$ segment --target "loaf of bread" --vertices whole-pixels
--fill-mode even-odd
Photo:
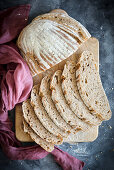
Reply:
[[[84,51],[81,55],[81,57],[80,57],[76,67],[77,67],[76,74],[77,80],[77,84],[80,95],[86,105],[89,109],[93,115],[95,115],[99,118],[103,120],[109,120],[111,117],[111,112],[110,108],[109,103],[104,90],[102,84],[99,73],[98,72],[96,66],[96,62],[95,62],[93,54],[89,51]]]
[[[24,132],[28,133],[33,140],[44,149],[48,152],[52,152],[54,148],[54,144],[50,143],[43,139],[35,133],[32,129],[27,123],[24,119],[23,121],[24,128]]]
[[[91,36],[84,26],[82,25],[77,21],[69,16],[65,11],[61,10],[55,10],[51,12],[37,17],[27,26],[23,29],[18,38],[17,44],[24,58],[27,62],[29,66],[33,76],[49,68],[65,59],[71,55],[78,49],[80,45],[90,38]]]
[[[61,81],[62,72],[61,70],[57,70],[54,74],[51,81],[50,87],[52,91],[52,99],[55,104],[56,107],[59,112],[65,121],[77,130],[82,130],[84,131],[90,128],[91,128],[91,126],[82,120],[77,117],[76,114],[73,113],[66,101],[62,90],[62,84],[61,86],[62,80]]]
[[[101,120],[94,115],[92,114],[91,113],[87,107],[84,103],[79,94],[78,87],[77,89],[76,76],[76,66],[75,68],[76,64],[75,61],[69,61],[65,63],[64,69],[62,75],[62,80],[63,78],[62,85],[62,89],[65,97],[71,109],[79,118],[88,123],[94,125],[99,125],[101,124]]]

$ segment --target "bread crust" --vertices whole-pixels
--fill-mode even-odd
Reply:
[[[17,41],[17,45],[19,48],[24,58],[28,64],[33,76],[34,76],[43,71],[48,69],[58,63],[65,59],[71,55],[77,50],[79,46],[91,37],[91,36],[84,26],[83,26],[77,21],[69,16],[65,11],[60,9],[55,9],[57,10],[53,10],[49,13],[44,14],[37,17],[27,26],[23,29],[19,36]]]

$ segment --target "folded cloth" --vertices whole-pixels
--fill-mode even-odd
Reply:
[[[28,16],[30,8],[30,5],[21,5],[21,6],[10,8],[1,12],[0,13],[0,69],[0,144],[4,152],[8,157],[9,158],[13,160],[23,160],[28,159],[30,160],[39,159],[43,158],[49,154],[49,153],[42,148],[38,145],[28,147],[22,147],[21,143],[16,139],[15,134],[12,130],[12,122],[9,120],[8,115],[8,110],[10,110],[14,108],[16,104],[22,102],[28,98],[33,84],[32,76],[26,63],[23,59],[19,53],[18,49],[14,43],[10,42],[11,40],[15,39],[20,32],[25,26],[27,23]],[[84,165],[85,164],[81,161],[72,156],[56,147],[55,148],[51,153],[54,157],[57,163],[61,165],[61,167],[65,170],[81,170]],[[8,43],[6,44],[3,43]]]
[[[7,118],[6,114],[4,114],[4,108],[5,110],[5,111],[10,110],[13,108],[14,108],[15,104],[19,103],[25,100],[29,97],[29,94],[33,84],[32,76],[31,75],[28,67],[26,63],[20,55],[15,49],[8,45],[0,45],[0,74],[2,78],[1,83],[1,97],[2,103],[4,106],[3,110],[2,111],[3,113],[0,114],[0,119],[2,120],[6,120]]]
[[[0,44],[2,44],[8,42],[12,40],[16,37],[17,37],[21,30],[26,26],[28,18],[28,16],[30,9],[30,5],[20,5],[22,6],[14,7],[10,8],[2,11],[0,11]]]

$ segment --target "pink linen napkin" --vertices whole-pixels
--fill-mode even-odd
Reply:
[[[9,120],[8,115],[8,110],[10,110],[14,108],[16,103],[20,103],[27,99],[29,96],[33,83],[32,77],[28,67],[26,63],[21,56],[18,50],[18,49],[14,43],[10,42],[11,41],[16,38],[22,29],[26,26],[30,9],[30,5],[21,5],[21,6],[10,8],[6,10],[0,12],[0,68],[0,144],[4,152],[8,157],[9,159],[16,160],[23,160],[28,159],[30,160],[41,159],[48,155],[49,153],[47,152],[38,145],[27,147],[22,147],[21,143],[16,139],[15,134],[12,130],[12,122]],[[72,156],[67,153],[56,147],[55,148],[51,153],[54,157],[57,163],[61,165],[61,167],[65,170],[82,170],[84,163],[81,161]],[[8,44],[3,44],[6,43]]]

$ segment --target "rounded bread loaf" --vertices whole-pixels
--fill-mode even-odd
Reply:
[[[18,38],[17,44],[24,58],[27,62],[31,71],[33,76],[49,68],[65,59],[71,55],[77,50],[79,46],[91,37],[91,36],[85,27],[77,21],[69,16],[66,12],[60,9],[56,9],[49,13],[44,14],[37,17],[27,26],[23,29]]]

